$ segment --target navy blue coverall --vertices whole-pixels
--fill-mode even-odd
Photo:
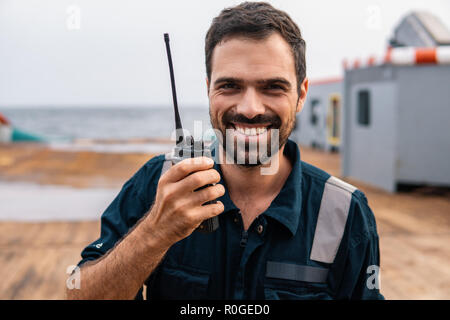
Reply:
[[[375,219],[364,194],[356,188],[301,160],[298,146],[289,139],[283,152],[292,160],[293,168],[281,191],[268,208],[255,219],[248,230],[244,230],[240,210],[232,202],[227,191],[219,200],[223,202],[225,209],[219,216],[220,227],[214,232],[209,234],[195,232],[171,247],[160,264],[146,281],[148,299],[383,299],[378,287],[379,255],[379,242]],[[96,259],[107,253],[152,206],[165,157],[161,155],[151,159],[129,180],[124,184],[120,192],[101,216],[101,236],[83,250],[80,266],[87,261]],[[137,294],[136,299],[142,299],[142,288]],[[220,167],[216,162],[215,169],[221,173]]]

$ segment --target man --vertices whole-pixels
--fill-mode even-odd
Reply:
[[[146,284],[147,299],[378,299],[384,297],[379,293],[377,280],[379,261],[378,237],[374,217],[362,192],[350,185],[300,160],[299,148],[288,138],[294,125],[295,116],[302,108],[308,89],[308,81],[305,75],[305,45],[299,29],[287,14],[265,3],[243,3],[235,7],[223,10],[214,20],[207,34],[205,47],[208,91],[212,126],[223,136],[216,149],[230,153],[229,149],[243,141],[245,148],[233,148],[245,163],[215,163],[207,158],[186,159],[172,166],[162,174],[165,159],[163,155],[150,159],[124,186],[120,193],[103,214],[100,238],[84,249],[80,264],[80,289],[66,290],[69,298],[94,299],[100,298],[113,299],[142,298],[142,286]],[[276,174],[261,174],[269,164],[258,157],[253,164],[248,160],[252,157],[251,142],[264,143],[262,136],[269,137],[267,144],[279,146],[269,159],[277,164]],[[219,216],[220,227],[212,233],[193,232],[203,220],[214,216]],[[280,139],[272,139],[271,132],[277,132]],[[202,205],[217,198],[217,203]],[[195,191],[208,183],[212,186]],[[225,139],[235,139],[229,145]]]

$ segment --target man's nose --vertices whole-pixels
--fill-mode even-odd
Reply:
[[[236,112],[243,115],[249,119],[251,119],[258,115],[265,113],[265,109],[263,104],[259,96],[257,91],[253,88],[247,88],[242,96],[242,98],[237,105]]]

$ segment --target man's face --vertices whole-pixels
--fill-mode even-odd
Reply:
[[[224,139],[222,144],[228,154],[227,145],[237,148],[234,159],[239,154],[245,158],[245,162],[248,166],[251,152],[259,153],[252,146],[265,144],[268,151],[273,143],[278,143],[279,149],[285,144],[294,126],[296,112],[300,111],[306,96],[308,82],[306,78],[301,85],[300,96],[298,92],[294,58],[289,44],[276,32],[262,40],[255,40],[242,37],[232,37],[223,41],[215,47],[212,59],[212,69],[210,82],[207,82],[212,126],[220,131]],[[271,132],[279,129],[279,141],[271,141]],[[258,157],[257,162],[249,164],[259,165],[266,160]],[[227,143],[226,139],[233,139],[233,143]]]

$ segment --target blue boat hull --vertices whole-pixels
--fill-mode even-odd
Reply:
[[[11,139],[12,142],[24,142],[28,141],[39,142],[44,142],[45,140],[41,137],[19,130],[15,128],[13,128]]]

